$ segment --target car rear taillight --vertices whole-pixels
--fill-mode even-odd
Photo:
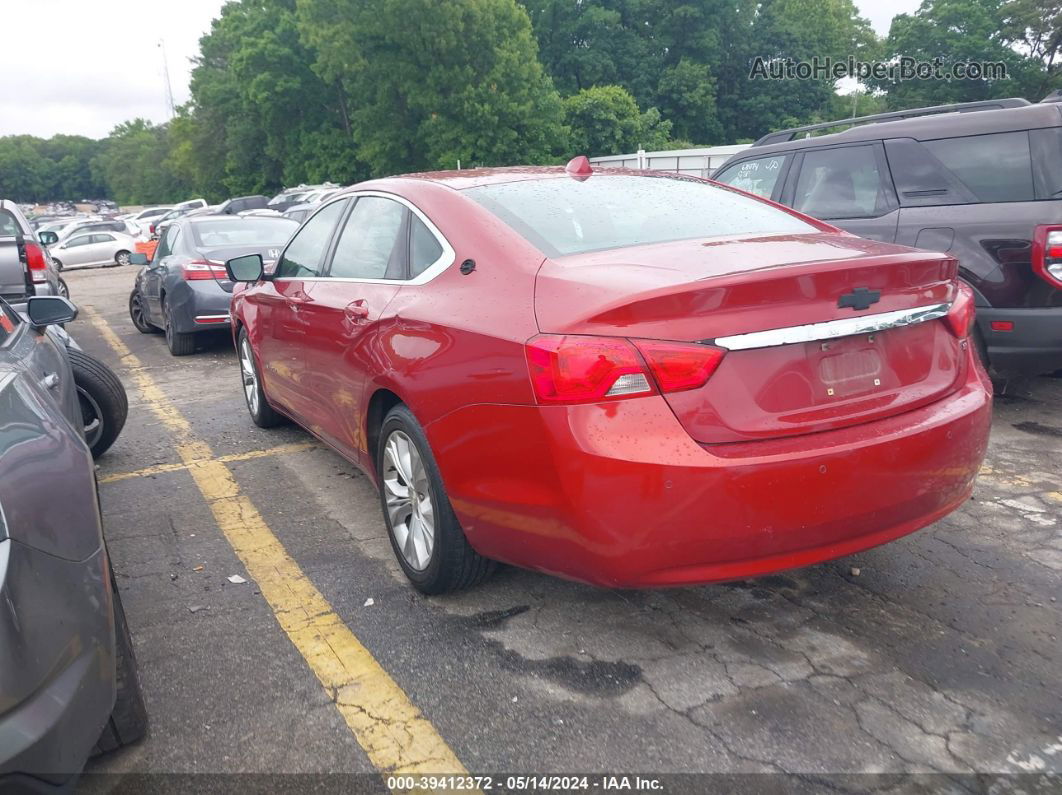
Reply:
[[[691,343],[570,335],[540,335],[527,342],[526,354],[533,387],[538,401],[549,403],[595,402],[619,398],[693,389],[703,385],[715,370],[725,353],[723,349]]]
[[[207,260],[197,260],[186,263],[181,266],[181,271],[183,279],[187,281],[202,280],[221,280],[228,279],[228,275],[224,264],[219,262]]]
[[[24,251],[25,261],[32,281],[36,284],[47,283],[47,259],[43,249],[37,243],[27,242],[24,245]]]
[[[1041,225],[1036,228],[1034,238],[1032,254],[1032,262],[1033,270],[1042,278],[1056,288],[1062,288],[1062,226],[1055,226]]]
[[[962,339],[967,337],[970,333],[975,315],[975,304],[973,291],[968,285],[961,281],[957,283],[958,288],[950,309],[944,319],[948,327],[956,337]]]
[[[726,353],[726,349],[700,344],[650,340],[634,340],[634,343],[648,364],[661,391],[666,393],[698,388],[704,385],[718,367]]]
[[[152,223],[149,227],[149,234],[154,235],[156,231],[156,225]]]

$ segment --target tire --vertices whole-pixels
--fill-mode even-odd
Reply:
[[[57,271],[62,272],[64,267],[62,262],[57,258],[53,256],[52,261]]]
[[[58,279],[59,291],[59,295],[65,298],[69,298],[69,289],[67,283],[61,278]]]
[[[145,334],[150,334],[157,333],[161,330],[148,321],[144,306],[143,298],[136,288],[130,293],[129,304],[129,312],[132,323],[139,332]]]
[[[172,315],[168,304],[163,302],[164,330],[167,346],[172,356],[185,356],[195,353],[196,343],[195,334],[177,332],[173,327]]]
[[[260,371],[245,329],[241,329],[238,337],[237,346],[245,402],[252,420],[258,427],[265,428],[274,427],[284,422],[283,416],[276,412],[269,403],[262,389]]]
[[[381,504],[392,547],[401,568],[415,588],[425,594],[434,595],[471,587],[483,581],[495,568],[494,562],[478,554],[468,542],[449,501],[438,468],[423,430],[406,405],[398,404],[385,416],[379,436],[380,441],[376,456],[377,471],[379,475]],[[410,470],[407,476],[395,464],[395,459],[409,458],[402,466]],[[395,523],[408,505],[408,515],[396,531]],[[430,547],[424,529],[428,523],[432,524]],[[417,493],[413,500],[403,498],[403,491]],[[406,484],[408,475],[412,475],[412,490]],[[412,448],[406,457],[404,446],[408,444]],[[425,511],[425,496],[428,504]]]
[[[123,428],[128,414],[128,402],[125,390],[120,380],[112,370],[100,361],[75,348],[68,348],[67,352],[73,371],[75,384],[85,426],[86,441],[94,458],[98,458],[111,447]]]
[[[114,708],[93,750],[93,755],[107,753],[130,744],[142,738],[147,731],[148,721],[132,641],[112,568],[110,574],[111,579],[115,629],[116,697]]]
[[[126,250],[121,250],[115,253],[115,266],[122,266],[130,264],[130,252]]]

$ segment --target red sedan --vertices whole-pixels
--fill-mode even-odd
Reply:
[[[671,586],[749,577],[847,555],[911,533],[954,510],[968,497],[985,452],[990,423],[991,389],[970,336],[974,305],[951,257],[861,239],[772,203],[704,180],[629,171],[592,171],[582,158],[567,168],[490,169],[404,176],[359,184],[326,202],[291,239],[271,275],[254,255],[229,261],[230,276],[251,284],[234,295],[231,312],[249,412],[260,427],[291,418],[357,465],[377,484],[397,560],[416,588],[434,594],[474,584],[498,561],[606,586]]]

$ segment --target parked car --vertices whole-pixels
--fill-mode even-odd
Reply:
[[[913,532],[952,511],[968,497],[985,452],[992,410],[988,379],[969,343],[973,293],[957,281],[954,258],[858,238],[780,206],[697,178],[592,170],[584,157],[564,168],[485,169],[380,180],[361,184],[326,202],[293,236],[270,275],[256,254],[228,261],[229,277],[248,284],[233,295],[231,312],[247,406],[253,421],[265,428],[288,416],[343,454],[376,482],[393,549],[409,581],[428,594],[477,583],[495,560],[611,587],[680,585],[749,577],[846,555]]]
[[[208,206],[206,200],[201,198],[197,198],[180,202],[175,205],[174,209],[189,211],[203,208]]]
[[[227,277],[224,262],[229,258],[255,251],[271,264],[298,225],[280,216],[259,217],[207,216],[181,218],[171,223],[149,263],[144,255],[134,255],[133,262],[144,265],[138,274],[129,301],[130,317],[135,327],[143,333],[164,332],[168,348],[175,357],[194,353],[197,333],[229,328],[229,304],[234,284]]]
[[[198,207],[177,207],[159,218],[149,226],[149,234],[154,239],[159,238],[173,221],[202,208]]]
[[[1002,377],[1062,370],[1062,104],[1011,99],[934,107],[785,130],[766,136],[713,173],[714,179],[775,200],[864,237],[950,253],[958,258],[961,278],[974,289],[977,307],[976,345],[994,372]],[[840,133],[803,137],[842,124],[856,124]]]
[[[36,296],[28,299],[26,320],[0,299],[0,604],[0,776],[0,788],[42,792],[46,785],[71,785],[90,754],[133,742],[144,734],[147,722],[130,635],[103,539],[93,462],[80,431],[80,414],[66,343],[52,334],[53,325],[74,319],[77,310],[65,298]]]
[[[150,224],[174,208],[171,206],[157,206],[146,208],[136,213],[127,219],[136,231],[136,235],[146,237],[149,235]]]
[[[283,212],[283,216],[294,220],[300,224],[316,210],[319,205],[315,204],[300,203],[292,206]]]
[[[136,241],[132,236],[118,232],[84,232],[78,231],[64,241],[57,241],[48,246],[52,259],[60,270],[76,267],[127,265],[130,261],[130,255],[135,251]]]
[[[268,198],[260,195],[232,198],[229,199],[216,207],[215,214],[221,214],[236,215],[250,210],[265,209],[268,203]]]
[[[130,235],[130,225],[125,221],[114,219],[97,219],[75,220],[56,232],[59,243],[64,242],[74,236],[91,232],[116,232],[126,235]],[[53,231],[44,229],[40,231]]]
[[[8,200],[0,199],[0,296],[16,305],[22,305],[31,295],[68,295],[68,290],[46,248],[15,203]]]
[[[304,203],[318,203],[324,198],[325,194],[338,191],[341,187],[330,182],[317,185],[307,185],[303,184],[290,188],[285,189],[268,201],[268,208],[283,213],[294,205]]]

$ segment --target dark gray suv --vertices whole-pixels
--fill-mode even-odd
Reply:
[[[997,376],[1028,375],[1062,369],[1062,103],[1047,101],[1034,105],[1023,99],[1005,99],[875,115],[770,133],[715,171],[713,179],[784,204],[864,237],[950,253],[960,261],[960,275],[975,289],[980,350]],[[814,134],[854,124],[844,131]]]

